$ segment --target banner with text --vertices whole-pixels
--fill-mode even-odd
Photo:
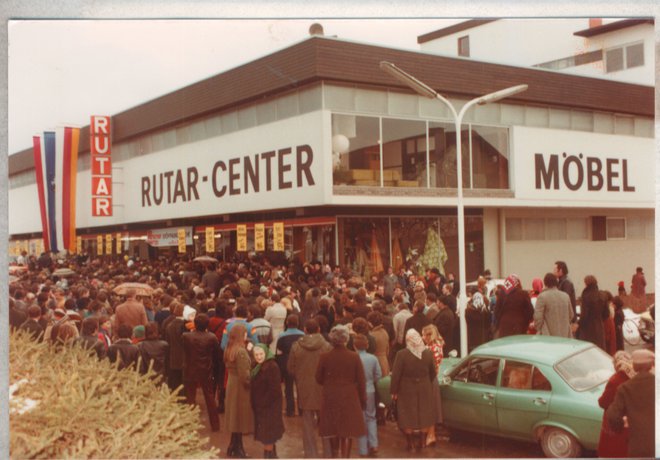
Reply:
[[[245,225],[237,225],[237,251],[247,251],[247,226]]]
[[[206,252],[209,253],[214,253],[215,251],[215,231],[214,227],[206,227],[205,232],[205,240]]]
[[[90,142],[91,164],[92,196],[92,217],[108,217],[113,215],[112,206],[112,172],[111,149],[111,128],[109,116],[92,116],[90,124]]]
[[[273,226],[273,251],[284,251],[284,245],[285,247],[284,238],[284,222],[275,222]]]
[[[179,244],[179,236],[178,229],[174,228],[166,228],[147,231],[147,237],[146,241],[150,246],[157,247],[177,247]],[[185,227],[181,229],[185,231],[185,245],[192,245],[193,240],[192,235],[192,227]]]

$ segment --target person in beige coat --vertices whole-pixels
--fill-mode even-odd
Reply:
[[[534,312],[534,324],[538,334],[543,335],[557,336],[569,338],[573,337],[571,329],[571,322],[573,318],[573,311],[569,295],[559,290],[557,280],[554,274],[548,272],[544,278],[545,289],[539,295],[536,301]]]

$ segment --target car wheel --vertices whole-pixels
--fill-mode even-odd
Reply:
[[[543,432],[541,439],[541,446],[546,457],[553,458],[573,458],[580,457],[582,452],[582,447],[574,436],[560,428],[548,427]]]

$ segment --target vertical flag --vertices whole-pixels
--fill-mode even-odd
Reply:
[[[44,249],[48,251],[75,251],[76,211],[76,187],[79,128],[61,127],[54,132],[44,132],[42,136],[33,136],[33,154],[35,162],[35,172],[42,224],[44,244]]]
[[[121,255],[122,253],[122,246],[121,233],[117,233],[116,236],[116,251],[118,255]]]
[[[113,248],[112,239],[112,234],[107,234],[106,237],[106,255],[112,255]]]
[[[103,256],[103,239],[102,235],[97,235],[97,255],[101,256],[102,254]]]
[[[178,237],[178,252],[181,253],[185,253],[186,251],[186,230],[182,228],[177,230],[179,231],[177,233]]]
[[[82,238],[81,236],[77,236],[76,241],[76,253],[80,255],[81,253],[82,255]]]

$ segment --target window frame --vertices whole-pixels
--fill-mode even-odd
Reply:
[[[469,35],[465,35],[457,38],[457,55],[460,57],[470,57],[470,44]]]
[[[620,241],[627,240],[627,221],[626,217],[618,216],[606,216],[606,223],[605,227],[606,233],[606,241]],[[614,237],[610,236],[610,228],[609,223],[615,220],[623,220],[623,237]]]

